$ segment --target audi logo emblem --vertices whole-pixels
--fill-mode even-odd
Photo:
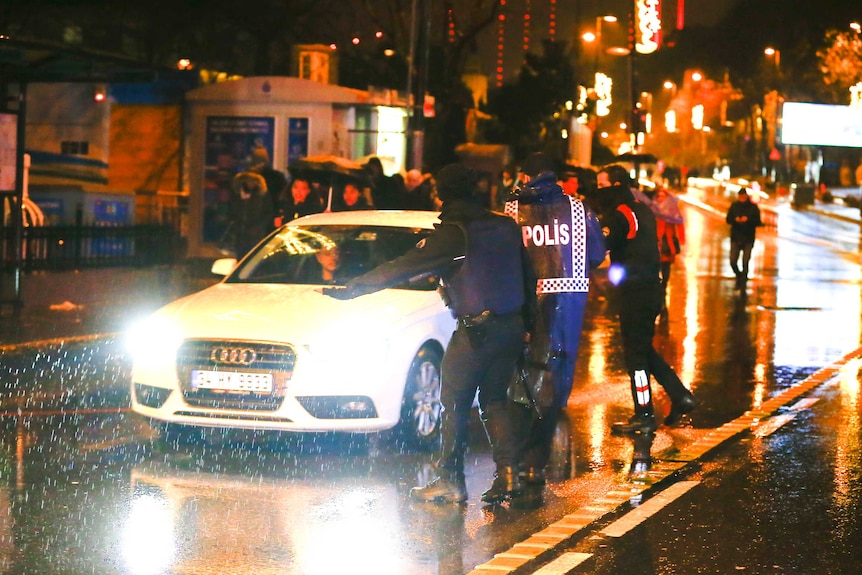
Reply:
[[[217,347],[212,349],[210,356],[210,360],[219,363],[226,364],[243,365],[247,366],[252,364],[258,358],[256,353],[252,348]]]

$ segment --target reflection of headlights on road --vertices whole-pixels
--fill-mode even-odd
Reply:
[[[166,357],[173,358],[183,339],[182,335],[176,325],[169,321],[162,318],[151,317],[139,323],[130,329],[126,337],[126,347],[132,355],[135,361],[144,363],[155,360],[160,360]]]
[[[137,575],[155,575],[167,572],[174,559],[175,549],[173,517],[170,507],[164,499],[150,495],[146,495],[133,500],[123,531],[121,551],[130,573]]]
[[[358,364],[364,364],[384,361],[389,350],[389,334],[370,321],[350,323],[340,323],[331,330],[326,331],[313,341],[309,347],[310,351],[317,357],[337,360],[339,366],[349,369]]]
[[[618,264],[611,264],[608,270],[608,278],[611,283],[615,286],[620,284],[624,280],[625,276],[625,271],[624,267]]]

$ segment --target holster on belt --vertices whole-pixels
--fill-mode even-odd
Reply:
[[[486,310],[478,314],[458,316],[457,320],[460,325],[465,328],[472,328],[483,324],[496,316],[491,310]]]

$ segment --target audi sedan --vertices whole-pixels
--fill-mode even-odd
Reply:
[[[164,428],[183,427],[320,432],[372,433],[389,429],[418,448],[434,446],[439,439],[441,357],[454,329],[454,320],[436,292],[436,278],[426,278],[344,302],[322,294],[323,287],[344,282],[406,252],[428,234],[438,220],[436,212],[356,211],[312,215],[295,220],[272,233],[238,263],[233,259],[216,260],[212,271],[226,277],[215,285],[166,305],[133,329],[129,339],[133,360],[131,390],[133,410]]]

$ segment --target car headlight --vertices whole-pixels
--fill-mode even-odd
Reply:
[[[126,347],[131,354],[135,363],[141,362],[145,364],[167,358],[174,358],[177,350],[183,341],[183,335],[177,326],[171,321],[161,317],[151,316],[132,327],[126,334]]]

